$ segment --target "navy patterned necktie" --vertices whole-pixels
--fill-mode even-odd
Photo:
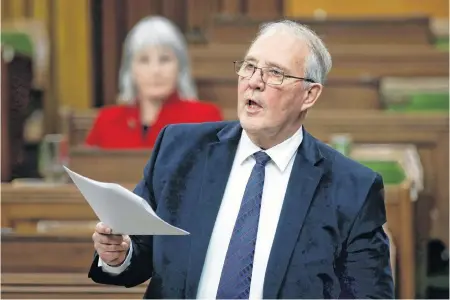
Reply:
[[[249,298],[254,256],[260,212],[262,195],[264,186],[265,166],[271,158],[265,153],[260,151],[252,155],[256,161],[247,184],[242,201],[240,209],[235,225],[227,252],[218,289],[217,299],[247,299]]]

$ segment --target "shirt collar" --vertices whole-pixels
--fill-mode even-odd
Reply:
[[[282,173],[284,171],[298,149],[303,139],[303,134],[302,127],[300,127],[295,134],[286,140],[279,144],[265,151],[271,158],[271,159],[279,169]],[[251,156],[255,153],[259,151],[263,151],[262,149],[253,143],[245,131],[246,130],[242,130],[242,132],[239,144],[237,151],[236,158],[239,164],[241,164]]]

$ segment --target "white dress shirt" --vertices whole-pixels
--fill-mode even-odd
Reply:
[[[215,224],[207,252],[198,288],[197,299],[215,299],[226,255],[247,183],[256,160],[251,155],[262,150],[252,142],[244,130],[241,137]],[[303,139],[302,128],[300,128],[292,137],[277,145],[265,151],[272,159],[266,164],[265,178],[257,236],[250,292],[249,299],[262,299],[265,274],[288,183],[297,150]],[[120,274],[129,265],[132,254],[131,248],[125,261],[121,266],[115,267],[108,266],[99,259],[99,264],[105,272],[109,272],[113,274]]]

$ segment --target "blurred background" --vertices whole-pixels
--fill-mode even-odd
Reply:
[[[220,117],[205,114],[206,108],[164,108],[179,117],[153,121],[149,135],[157,136],[157,124],[236,119],[236,76],[232,62],[242,58],[261,23],[282,18],[297,20],[315,30],[327,44],[333,59],[333,67],[319,102],[308,115],[305,126],[314,135],[383,175],[386,186],[387,229],[392,243],[392,265],[395,271],[396,298],[448,298],[449,188],[449,4],[447,0],[382,0],[367,2],[356,0],[163,0],[1,0],[1,221],[2,229],[1,262],[2,298],[142,298],[144,285],[130,289],[96,285],[86,277],[94,253],[91,236],[97,218],[81,195],[65,175],[62,165],[93,179],[118,183],[130,189],[139,181],[153,144],[132,140],[139,124],[143,125],[145,138],[148,126],[138,117],[129,118],[122,108],[141,109],[146,102],[122,103],[119,77],[125,38],[139,21],[148,16],[164,16],[177,27],[185,41],[198,102],[219,109]],[[99,114],[111,115],[111,109],[118,109],[125,118],[121,145],[107,142],[88,145],[87,136],[95,130],[98,142],[116,135],[107,122]],[[149,36],[158,34],[147,30]]]

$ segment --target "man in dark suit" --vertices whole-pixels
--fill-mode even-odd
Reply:
[[[324,80],[331,67],[331,57],[321,40],[308,29],[289,20],[264,25],[243,60],[234,63],[238,78],[238,122],[171,125],[162,130],[144,171],[144,177],[134,191],[148,201],[162,219],[189,232],[188,236],[114,236],[106,225],[99,223],[93,236],[96,253],[89,275],[95,282],[133,287],[151,278],[145,298],[392,298],[394,293],[389,257],[388,239],[382,227],[386,220],[382,179],[376,173],[344,156],[311,136],[302,125],[307,111],[319,98]]]

